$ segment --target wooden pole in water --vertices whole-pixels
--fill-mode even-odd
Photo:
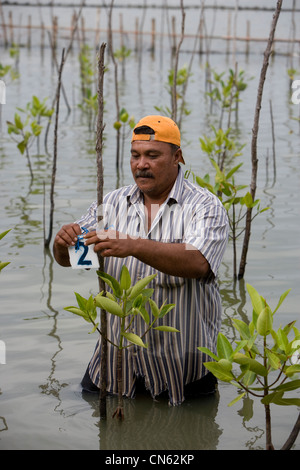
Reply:
[[[30,50],[31,46],[31,15],[29,15],[28,18],[28,29],[27,42],[27,46]]]
[[[103,122],[104,100],[103,94],[104,72],[105,68],[104,61],[104,56],[106,44],[102,43],[99,53],[98,64],[98,105],[97,128],[96,148],[97,162],[97,200],[98,208],[102,208],[103,200],[104,173],[103,170],[103,156],[102,152],[103,148],[103,136],[104,126]],[[100,326],[102,341],[101,345],[100,364],[100,389],[99,402],[100,418],[106,418],[106,395],[107,373],[107,316],[105,310],[101,309],[101,326]],[[104,272],[104,259],[98,252],[98,258],[100,267],[100,271]],[[99,288],[100,292],[105,290],[105,282],[98,276]],[[102,214],[98,212],[98,224],[102,219]]]
[[[120,112],[119,100],[118,79],[118,66],[114,56],[112,34],[112,15],[114,0],[112,0],[111,3],[109,13],[109,50],[110,54],[114,67],[114,75],[115,93],[116,115],[116,122],[119,122]],[[116,130],[117,135],[116,138],[116,168],[117,174],[119,177],[120,165],[120,129],[119,126]]]
[[[177,117],[177,91],[176,93],[177,78],[178,64],[179,54],[180,48],[184,38],[185,15],[185,13],[183,4],[183,0],[181,0],[181,10],[182,14],[181,31],[181,37],[176,49],[175,58],[174,75],[173,82],[173,86],[171,91],[172,95],[172,118],[176,123]]]
[[[44,242],[44,246],[48,249],[51,240],[53,227],[54,200],[54,189],[56,176],[57,160],[57,137],[58,121],[60,98],[61,82],[62,72],[65,60],[65,49],[63,49],[62,54],[61,61],[58,74],[58,83],[56,93],[56,110],[55,117],[54,140],[54,147],[53,162],[52,175],[50,197],[50,218],[49,231],[48,238]]]
[[[264,84],[271,54],[273,45],[275,32],[277,23],[280,13],[282,4],[282,0],[278,0],[272,23],[268,41],[264,55],[264,59],[261,71],[258,89],[257,97],[252,135],[251,149],[252,171],[250,189],[250,193],[254,202],[255,199],[258,166],[257,151],[257,140],[258,136],[260,112],[261,108]],[[244,278],[247,256],[250,239],[252,214],[252,208],[247,208],[246,221],[244,238],[239,268],[238,279]]]

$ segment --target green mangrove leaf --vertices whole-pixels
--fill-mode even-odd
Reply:
[[[158,317],[159,313],[159,309],[156,303],[153,299],[149,299],[149,302],[153,316],[156,318]]]
[[[259,375],[263,376],[267,376],[268,372],[267,370],[264,366],[254,359],[250,358],[247,356],[241,353],[235,353],[233,356],[233,361],[241,365],[245,365],[249,367],[249,369]]]
[[[121,270],[120,279],[120,287],[122,291],[125,290],[125,291],[129,289],[131,285],[131,277],[127,267],[124,265],[123,265]]]
[[[0,271],[6,266],[11,263],[9,262],[0,262]]]
[[[217,356],[211,351],[208,348],[204,347],[197,347],[198,350],[207,355],[210,357],[211,357],[218,362],[220,358]]]
[[[247,370],[243,376],[242,381],[242,382],[246,388],[252,385],[256,379],[257,374],[254,372],[250,370]]]
[[[233,406],[235,404],[239,401],[245,396],[246,392],[244,392],[239,395],[226,406],[230,407]]]
[[[141,294],[139,294],[134,300],[132,303],[132,306],[135,308],[140,308],[142,306],[143,302],[143,295]]]
[[[287,352],[288,346],[289,348],[289,343],[288,338],[285,332],[280,328],[279,328],[276,335],[276,342],[277,345],[282,351]],[[273,334],[272,335],[274,339],[275,337],[275,335]]]
[[[249,340],[251,336],[250,332],[249,327],[246,323],[241,320],[237,319],[232,319],[234,326],[238,331],[240,334],[241,338],[245,340]]]
[[[285,374],[289,377],[297,373],[300,373],[300,364],[293,364],[295,365],[288,366],[284,371]]]
[[[143,306],[138,309],[139,313],[142,317],[147,325],[149,325],[150,321],[149,314],[146,309]]]
[[[281,296],[277,305],[274,311],[273,310],[273,314],[277,311],[284,300],[291,290],[292,289],[288,289],[288,290],[284,292]]]
[[[89,323],[92,323],[91,319],[87,313],[76,307],[69,306],[71,307],[64,307],[64,310],[68,311],[72,313],[82,317],[83,319]]]
[[[298,398],[283,398],[284,391],[279,391],[281,392],[277,392],[271,393],[265,396],[261,401],[264,405],[273,403],[278,405],[285,406],[300,406],[300,399]]]
[[[229,341],[222,333],[219,333],[217,339],[217,355],[222,359],[230,359],[233,353],[233,349],[230,342]]]
[[[170,311],[175,307],[175,304],[168,304],[161,306],[159,313],[158,318],[162,318]]]
[[[235,379],[231,371],[227,371],[219,362],[205,362],[204,364],[207,369],[211,372],[217,377],[217,379],[221,380],[225,382],[230,382]]]
[[[265,304],[262,299],[262,298],[255,288],[249,284],[246,284],[247,289],[250,296],[253,308],[256,314],[259,315],[261,311],[265,308]]]
[[[273,318],[271,309],[267,306],[261,312],[258,317],[257,322],[257,331],[260,335],[265,337],[271,333],[273,324]]]
[[[99,293],[95,298],[95,302],[97,306],[103,309],[112,314],[121,317],[125,316],[124,315],[124,313],[122,309],[118,303],[108,298],[103,296]]]
[[[132,299],[133,299],[138,296],[149,283],[155,278],[157,274],[153,274],[153,275],[148,276],[138,281],[132,288],[129,298]]]
[[[281,363],[280,359],[277,354],[267,348],[266,347],[265,352],[268,358],[270,366],[275,370],[280,369],[281,367]]]
[[[22,141],[19,143],[18,143],[17,147],[22,155],[24,154],[27,144],[24,139],[23,141]]]
[[[138,345],[138,346],[146,348],[147,346],[147,345],[143,343],[142,339],[137,335],[133,333],[129,332],[122,332],[121,334],[129,341],[134,344]]]
[[[218,361],[218,364],[224,368],[224,370],[229,371],[233,370],[232,369],[232,362],[230,360],[223,358]]]
[[[85,311],[86,309],[87,299],[86,299],[79,294],[75,292],[76,299],[79,307],[80,309]]]
[[[119,298],[122,296],[122,291],[119,282],[112,276],[104,272],[98,271],[97,270],[97,275],[107,284],[108,284],[111,289],[112,289],[115,296]]]
[[[153,329],[155,329],[160,331],[169,332],[180,332],[179,330],[173,327],[164,325],[160,325],[162,326],[158,326]]]
[[[1,233],[0,234],[0,240],[6,236],[6,234],[7,234],[12,230],[10,229],[5,231]]]
[[[299,388],[300,388],[300,379],[296,379],[298,380],[292,380],[286,383],[282,384],[277,387],[276,386],[276,391],[288,391],[295,390]]]
[[[97,329],[99,325],[99,323],[98,323],[96,324],[95,324],[93,328],[89,333],[90,334],[94,333]]]

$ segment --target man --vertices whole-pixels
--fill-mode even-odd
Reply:
[[[221,305],[216,276],[226,247],[228,235],[228,222],[226,212],[220,200],[208,191],[193,184],[185,179],[180,163],[184,163],[180,142],[180,132],[175,122],[166,117],[154,115],[143,118],[134,128],[131,146],[131,169],[135,184],[111,192],[105,196],[103,207],[103,230],[97,229],[97,204],[93,203],[85,216],[75,223],[63,226],[56,236],[54,243],[54,254],[59,265],[70,266],[68,247],[75,244],[82,227],[88,230],[85,236],[86,246],[94,244],[94,250],[105,258],[105,272],[118,279],[123,263],[129,270],[133,283],[149,274],[158,273],[150,286],[154,288],[153,298],[160,307],[165,300],[177,306],[161,321],[178,329],[181,333],[167,333],[152,329],[147,335],[148,349],[133,346],[124,350],[123,361],[124,396],[131,397],[135,396],[136,384],[142,380],[153,397],[168,391],[170,404],[181,404],[188,392],[214,392],[215,382],[202,364],[209,359],[198,350],[197,346],[205,346],[214,351],[221,320]],[[99,390],[99,349],[101,345],[99,340],[82,383],[84,389]],[[116,349],[108,342],[108,367],[107,392],[117,393],[116,367]],[[109,314],[108,323],[108,337],[114,344],[118,342],[118,318]],[[134,320],[133,331],[141,337],[145,330],[143,320],[137,315]]]

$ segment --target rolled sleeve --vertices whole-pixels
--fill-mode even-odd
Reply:
[[[218,198],[212,194],[207,195],[206,202],[196,205],[195,209],[185,233],[183,242],[194,246],[206,259],[210,265],[211,269],[216,277],[222,259],[227,245],[229,228],[227,213],[224,207]]]

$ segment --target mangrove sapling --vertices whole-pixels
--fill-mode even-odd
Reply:
[[[117,131],[122,130],[122,138],[121,159],[121,167],[122,169],[123,161],[125,144],[126,136],[127,138],[126,131],[127,128],[126,123],[128,126],[128,128],[131,133],[132,131],[135,126],[135,121],[133,116],[129,117],[129,114],[125,108],[121,108],[119,116],[119,120],[114,122],[114,127]]]
[[[126,265],[123,265],[121,272],[119,281],[106,273],[98,271],[98,275],[109,287],[110,291],[101,292],[94,297],[91,295],[87,300],[77,293],[75,295],[78,303],[78,307],[71,306],[64,309],[80,316],[89,323],[92,323],[93,327],[92,332],[98,331],[99,335],[103,335],[97,321],[97,307],[98,307],[119,318],[119,338],[118,343],[114,343],[108,338],[105,339],[117,349],[117,373],[118,395],[118,405],[113,415],[121,419],[124,419],[123,400],[122,357],[122,351],[126,348],[136,345],[140,347],[147,348],[147,344],[143,341],[144,336],[153,328],[160,331],[169,332],[179,332],[174,328],[166,325],[154,326],[156,322],[161,319],[174,308],[175,304],[166,304],[165,302],[159,307],[151,297],[155,289],[147,287],[156,276],[155,274],[146,277],[139,280],[136,284],[132,285],[131,277]],[[142,336],[137,335],[133,330],[134,326],[134,320],[136,316],[141,316],[146,325],[145,330]]]
[[[232,241],[233,247],[233,273],[235,280],[237,277],[237,239],[241,236],[245,229],[240,227],[241,222],[245,219],[247,209],[256,207],[257,209],[256,213],[252,216],[252,220],[258,215],[269,209],[267,208],[260,209],[260,199],[253,200],[249,190],[244,195],[240,195],[240,192],[248,186],[244,185],[236,185],[234,175],[244,163],[241,163],[233,168],[227,173],[223,172],[214,159],[210,159],[216,173],[215,172],[214,184],[210,183],[210,177],[208,173],[202,178],[198,176],[194,177],[198,185],[207,189],[219,198],[223,204],[227,212],[228,216],[230,230],[229,237]],[[205,145],[209,148],[209,143],[206,141]]]
[[[176,106],[179,106],[181,111],[181,115],[188,115],[192,112],[187,108],[185,98],[185,91],[189,77],[192,76],[186,65],[177,71],[176,80]],[[173,100],[172,95],[174,89],[175,79],[174,81],[175,73],[175,69],[170,69],[168,75],[168,81],[166,85],[167,90]],[[154,106],[154,108],[162,114],[172,118],[172,109],[167,106]],[[182,119],[180,119],[179,124],[181,124]]]
[[[230,128],[225,131],[220,127],[217,131],[214,126],[210,126],[213,132],[213,138],[206,135],[199,139],[202,151],[204,151],[209,157],[214,159],[222,171],[226,167],[237,157],[242,155],[242,150],[245,146],[245,144],[241,144],[234,138],[230,136],[231,130]]]
[[[114,53],[115,58],[121,63],[122,69],[122,80],[125,80],[125,60],[130,56],[132,51],[124,45],[123,45],[119,48],[121,49],[116,50]]]
[[[34,95],[31,102],[27,103],[25,109],[17,108],[20,111],[25,114],[25,119],[22,120],[21,115],[15,112],[14,118],[14,122],[7,121],[7,126],[8,132],[16,143],[18,149],[23,156],[25,152],[30,172],[31,178],[33,181],[33,172],[29,153],[29,149],[36,138],[38,138],[42,131],[43,127],[41,123],[42,118],[49,118],[52,116],[54,109],[46,107],[46,102],[47,98],[41,101]]]
[[[88,120],[88,124],[89,130],[94,129],[95,121],[97,116],[98,106],[98,98],[97,93],[94,93],[95,73],[95,65],[91,57],[91,48],[87,45],[82,45],[79,56],[80,68],[80,78],[81,88],[82,102],[78,106],[87,116]]]
[[[219,127],[222,128],[223,124],[224,112],[228,111],[228,122],[226,127],[230,128],[231,116],[232,112],[235,111],[235,119],[237,125],[238,117],[238,105],[240,101],[240,93],[246,89],[248,85],[245,80],[245,72],[242,70],[238,71],[236,65],[236,70],[229,69],[228,76],[224,79],[225,72],[219,73],[211,69],[210,91],[205,94],[211,98],[211,110],[216,103],[220,109]]]
[[[276,332],[273,328],[274,315],[288,294],[290,289],[282,294],[275,309],[272,311],[265,299],[251,285],[247,284],[247,288],[253,308],[252,319],[249,324],[239,319],[232,319],[232,325],[240,337],[234,350],[231,343],[221,332],[218,336],[216,354],[204,347],[198,347],[200,351],[209,355],[214,361],[204,363],[206,368],[214,374],[219,380],[230,383],[243,391],[227,406],[232,406],[247,394],[260,398],[265,410],[266,442],[266,450],[274,449],[271,430],[271,415],[270,404],[289,406],[300,406],[300,398],[284,397],[284,394],[300,388],[300,380],[296,377],[300,372],[299,352],[300,348],[300,331],[295,326],[295,320],[282,328],[281,326]],[[293,431],[293,438],[288,439],[290,449],[294,442],[300,429],[299,417]],[[288,335],[293,332],[295,336],[289,340]],[[234,365],[239,365],[240,370],[235,370]],[[274,344],[269,344],[271,339]]]
[[[7,121],[8,130],[8,134],[13,134],[12,138],[17,144],[18,149],[22,155],[25,153],[30,173],[31,179],[32,181],[34,177],[31,162],[29,152],[29,148],[33,142],[35,138],[39,136],[42,130],[42,126],[38,125],[36,120],[30,122],[30,118],[31,117],[27,116],[24,122],[18,113],[15,113],[14,118],[14,122]]]

